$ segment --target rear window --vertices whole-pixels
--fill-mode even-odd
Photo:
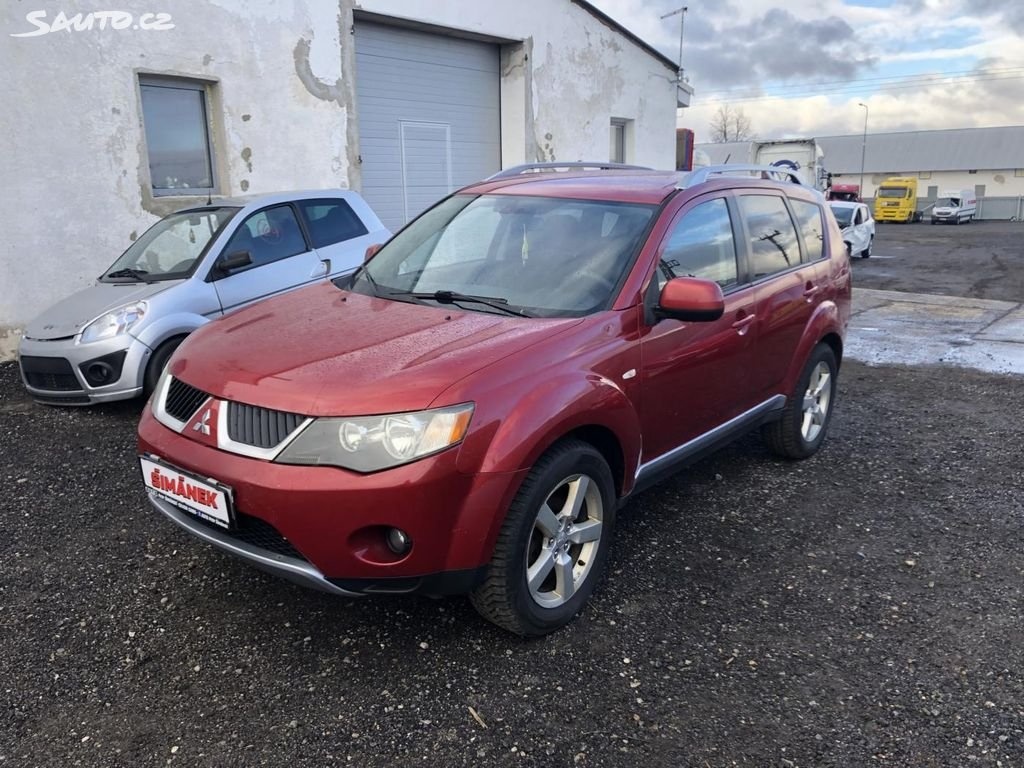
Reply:
[[[800,265],[801,260],[796,231],[782,197],[762,195],[743,195],[738,198],[739,206],[748,230],[754,280]]]
[[[367,234],[368,230],[358,216],[343,199],[323,199],[322,200],[304,201],[299,203],[306,220],[314,248],[320,248]]]
[[[823,253],[823,242],[824,236],[823,231],[822,211],[817,204],[791,198],[790,202],[799,228],[803,238],[806,260],[813,261],[821,258]]]

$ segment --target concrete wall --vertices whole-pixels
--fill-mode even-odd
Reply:
[[[57,300],[90,283],[141,232],[169,211],[196,202],[197,198],[154,198],[150,195],[138,83],[139,72],[207,79],[215,166],[222,194],[339,186],[359,189],[352,0],[162,1],[157,8],[145,0],[127,0],[116,5],[135,17],[156,10],[170,14],[173,30],[98,28],[23,37],[9,35],[35,30],[25,14],[47,4],[5,3],[0,11],[0,129],[5,143],[0,158],[0,193],[6,214],[0,249],[0,360],[13,354],[20,326]],[[506,165],[527,161],[608,159],[610,118],[629,119],[627,160],[663,168],[673,167],[676,112],[675,72],[571,0],[522,0],[516,3],[481,3],[475,0],[439,0],[425,5],[399,0],[364,0],[359,10],[502,39],[502,161]],[[50,24],[63,6],[52,5],[44,18]]]

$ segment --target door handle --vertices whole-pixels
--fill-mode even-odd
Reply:
[[[756,317],[754,314],[748,314],[732,323],[732,327],[741,335],[745,334],[752,323],[755,321]]]
[[[331,263],[330,259],[323,259],[314,267],[310,276],[313,279],[330,274],[331,268]]]
[[[809,302],[815,296],[822,290],[820,286],[813,285],[812,283],[807,283],[803,295]]]

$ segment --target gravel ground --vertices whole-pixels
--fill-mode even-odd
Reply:
[[[621,515],[608,578],[580,619],[552,637],[524,642],[479,620],[465,601],[410,598],[339,600],[272,579],[187,536],[148,508],[133,455],[137,403],[69,411],[33,405],[21,392],[13,364],[0,365],[0,638],[0,764],[23,766],[489,765],[510,766],[1024,766],[1024,636],[1021,619],[1024,550],[1021,546],[1024,387],[1020,380],[949,369],[870,368],[849,362],[841,376],[840,403],[826,450],[804,464],[775,461],[752,436],[633,500]]]
[[[1024,249],[1020,246],[1024,235],[1024,224],[1004,221],[972,222],[968,225],[894,224],[876,223],[876,240],[871,259],[853,259],[855,285],[861,287],[1011,301],[1024,301]]]

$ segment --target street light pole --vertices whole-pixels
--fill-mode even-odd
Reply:
[[[685,15],[689,9],[686,5],[673,11],[660,16],[660,19],[666,19],[676,15],[680,15],[680,28],[679,51],[677,68],[678,70],[678,81],[681,82],[683,73],[682,61],[683,41]]]
[[[864,175],[866,148],[866,142],[868,118],[869,111],[867,105],[863,103],[859,103],[857,104],[865,109],[864,127],[862,141],[862,154],[860,174],[860,185],[859,192],[861,200],[863,200],[865,196],[864,181]]]

